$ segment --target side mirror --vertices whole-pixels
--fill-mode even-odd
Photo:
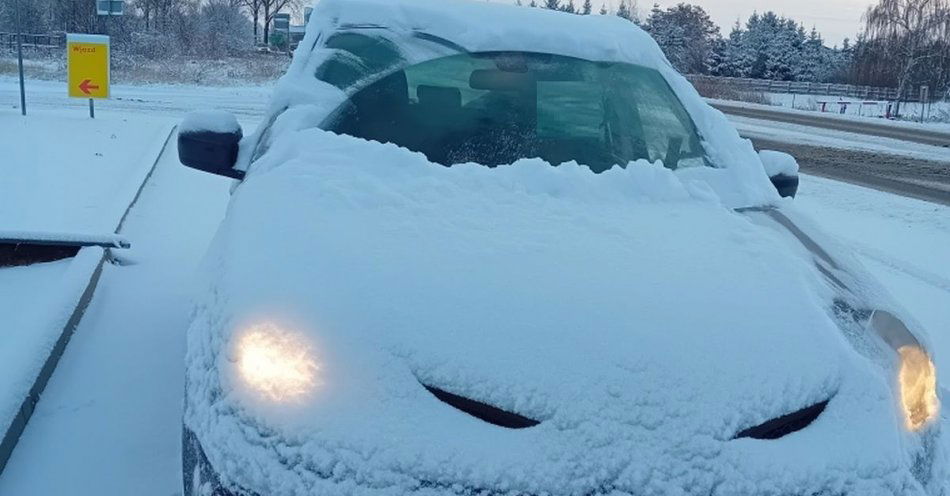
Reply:
[[[758,154],[765,170],[775,188],[782,197],[795,197],[799,184],[799,166],[795,158],[787,153],[769,150],[760,150]]]
[[[241,128],[234,115],[223,111],[196,111],[188,114],[180,125],[178,135],[178,149],[180,162],[189,167],[210,173],[243,180],[244,172],[233,168],[237,159],[240,141],[243,136]]]

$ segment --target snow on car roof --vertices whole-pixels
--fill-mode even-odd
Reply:
[[[532,9],[505,4],[452,0],[322,0],[314,13],[311,31],[328,32],[358,28],[385,28],[392,31],[419,32],[448,41],[470,52],[502,50],[514,50],[553,53],[592,60],[628,62],[653,67],[668,65],[659,47],[649,35],[632,23],[615,16],[584,15],[571,15],[546,9]]]

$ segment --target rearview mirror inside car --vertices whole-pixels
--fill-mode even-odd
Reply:
[[[234,115],[223,111],[196,111],[188,114],[180,126],[178,136],[178,149],[180,162],[189,167],[214,174],[239,179],[244,178],[244,172],[233,168],[237,159],[240,141],[243,136],[242,130]]]
[[[799,166],[795,158],[787,153],[770,150],[760,150],[758,154],[765,170],[775,188],[782,197],[795,197],[799,184]]]

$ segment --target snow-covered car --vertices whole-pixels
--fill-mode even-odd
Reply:
[[[183,446],[184,494],[301,495],[307,494],[622,495],[686,494],[731,495],[947,494],[947,462],[934,363],[926,336],[845,247],[819,229],[775,190],[797,182],[797,166],[789,156],[757,151],[672,68],[652,39],[633,24],[612,16],[582,16],[500,4],[446,0],[321,0],[259,131],[244,137],[234,117],[213,112],[192,114],[179,129],[179,157],[188,166],[240,179],[202,270],[202,287],[188,335]]]

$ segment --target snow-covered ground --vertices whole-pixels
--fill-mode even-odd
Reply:
[[[251,118],[260,117],[273,90],[272,85],[215,87],[210,86],[160,85],[121,85],[113,84],[111,90],[112,99],[96,101],[97,119],[110,114],[141,114],[151,118],[158,116],[180,119],[191,110],[217,108],[226,109],[241,118]],[[88,104],[87,100],[67,98],[65,82],[30,80],[26,85],[28,113],[32,114],[37,109],[70,109],[78,117],[88,116]],[[19,107],[19,89],[17,81],[11,77],[0,76],[0,100],[11,112]]]
[[[174,146],[169,146],[121,232],[133,242],[133,249],[120,252],[124,266],[106,265],[96,295],[47,388],[30,423],[0,481],[0,494],[7,495],[170,495],[180,493],[180,447],[183,380],[184,331],[188,324],[189,281],[207,244],[223,214],[231,181],[180,166]]]
[[[48,231],[105,234],[114,232],[121,217],[169,136],[174,123],[169,117],[105,113],[92,120],[80,112],[74,114],[36,108],[26,120],[17,113],[6,111],[0,114],[0,127],[3,131],[3,139],[12,146],[4,147],[0,173],[0,231]]]
[[[942,121],[917,122],[913,120],[892,120],[884,119],[883,116],[871,115],[867,112],[858,113],[849,111],[843,114],[831,111],[820,113],[810,106],[804,106],[796,103],[794,108],[791,104],[791,95],[782,95],[771,105],[730,100],[706,99],[709,103],[766,110],[772,112],[782,112],[813,117],[817,115],[827,119],[855,122],[868,122],[907,129],[916,129],[930,131],[946,132],[950,131],[950,122]],[[934,105],[934,115],[941,116],[945,113],[950,113],[950,104],[939,102]],[[797,94],[796,98],[806,98]]]
[[[74,258],[24,267],[10,267],[0,268],[0,313],[3,331],[0,335],[0,432],[5,432],[15,422],[15,418],[35,383],[46,360],[58,339],[102,258],[103,250],[97,246],[84,249]]]

